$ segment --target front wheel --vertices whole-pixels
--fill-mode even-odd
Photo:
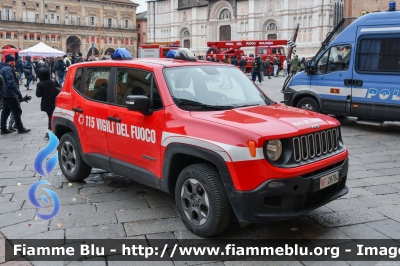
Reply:
[[[320,110],[318,102],[313,98],[309,97],[305,97],[298,102],[296,106],[298,108],[304,109],[310,111],[319,112]]]
[[[63,135],[60,140],[58,150],[58,158],[60,167],[64,175],[69,181],[76,182],[82,181],[84,179],[90,174],[92,168],[84,162],[81,156],[77,142],[74,137],[73,133],[70,132]]]
[[[229,225],[231,221],[232,210],[218,171],[213,166],[205,164],[196,164],[185,167],[179,175],[175,188],[175,197],[177,208],[182,219],[187,228],[196,234],[203,237],[207,237],[218,234],[226,229]]]

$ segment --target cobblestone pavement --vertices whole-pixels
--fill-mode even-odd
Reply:
[[[34,97],[30,103],[22,103],[23,113],[23,122],[32,132],[20,135],[15,133],[0,137],[0,232],[7,238],[36,238],[45,239],[102,238],[175,239],[198,238],[188,231],[178,216],[173,196],[133,182],[95,168],[85,183],[69,183],[62,175],[58,166],[49,177],[40,177],[33,171],[33,162],[37,152],[48,143],[44,139],[47,121],[46,114],[40,111],[39,100],[34,94],[35,90],[28,92],[21,86],[22,95],[28,94]],[[242,228],[234,221],[227,231],[217,237],[226,239],[275,238],[338,239],[387,238],[400,239],[400,183],[399,146],[400,124],[393,123],[378,127],[358,125],[350,118],[341,118],[343,139],[350,152],[350,166],[347,184],[351,190],[347,195],[302,217],[287,221],[262,224],[255,224]],[[60,199],[61,205],[60,213],[53,220],[45,221],[35,218],[35,209],[29,201],[27,192],[31,184],[41,179],[48,180]],[[273,99],[279,102],[282,98],[281,89],[284,78],[266,79],[260,87]],[[326,265],[376,265],[376,263],[357,262],[343,262],[337,263],[327,262]],[[317,265],[311,262],[277,262],[276,265]],[[164,262],[163,265],[194,265],[202,262]],[[216,262],[208,265],[242,265],[240,261],[234,262]],[[64,265],[64,262],[39,263],[32,262],[37,265]],[[107,261],[99,262],[87,261],[87,265],[106,265]],[[266,265],[262,261],[250,265]],[[119,262],[109,262],[108,265],[119,265]],[[4,254],[0,254],[0,260],[4,261]]]

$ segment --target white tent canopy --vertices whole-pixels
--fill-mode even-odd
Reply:
[[[64,52],[53,48],[47,45],[42,42],[38,43],[38,44],[21,51],[17,54],[20,56],[29,56],[50,57],[57,57],[65,55],[65,53]]]

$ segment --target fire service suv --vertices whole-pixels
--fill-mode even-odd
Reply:
[[[6,46],[7,47],[3,47],[3,49],[0,49],[0,58],[1,62],[5,62],[5,59],[6,55],[10,54],[11,55],[16,58],[18,58],[18,53],[22,50],[18,49],[17,49]]]
[[[139,59],[85,62],[70,67],[63,88],[56,101],[56,107],[52,119],[53,131],[60,140],[58,151],[59,164],[65,177],[71,181],[81,181],[90,174],[92,167],[99,168],[131,178],[136,181],[175,195],[177,209],[185,225],[196,234],[205,237],[217,234],[226,229],[234,216],[242,223],[263,222],[289,219],[300,216],[346,194],[349,189],[345,186],[348,169],[348,152],[342,141],[339,122],[328,116],[279,104],[272,101],[237,68],[231,65],[204,61],[197,61],[188,49],[179,49],[173,59]],[[113,59],[129,57],[128,51],[118,48]]]
[[[138,57],[141,58],[166,58],[167,55],[170,50],[177,50],[180,46],[180,41],[176,41],[175,43],[169,44],[163,46],[162,44],[149,44],[141,45],[139,46],[139,50]]]
[[[231,59],[235,54],[240,62],[245,53],[241,48],[244,47],[255,47],[254,53],[258,55],[265,61],[269,55],[270,57],[270,73],[273,73],[273,57],[278,56],[280,63],[279,70],[283,69],[283,63],[285,58],[286,58],[284,46],[287,45],[287,40],[255,40],[249,41],[243,40],[245,41],[223,41],[207,42],[207,45],[209,48],[206,53],[211,59],[215,53],[218,60],[223,61],[227,54]],[[246,72],[251,72],[253,62],[254,58],[249,56],[245,56],[246,62],[247,60]],[[221,49],[226,49],[224,51]]]

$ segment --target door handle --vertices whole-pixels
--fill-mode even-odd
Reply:
[[[79,108],[73,107],[72,109],[74,112],[83,113],[83,110]]]
[[[122,121],[120,120],[122,119],[111,116],[108,116],[108,120],[116,122],[118,122],[118,123]]]
[[[347,86],[351,86],[352,84],[352,80],[350,79],[345,79],[344,81],[344,85]]]
[[[363,81],[361,80],[354,80],[353,85],[356,86],[361,87],[363,85]]]

